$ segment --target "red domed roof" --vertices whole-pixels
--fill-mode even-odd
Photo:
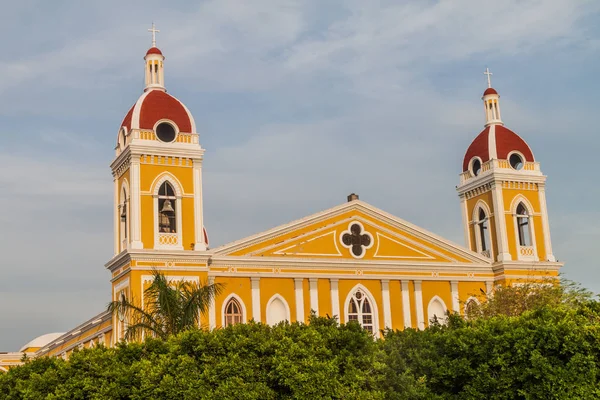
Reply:
[[[158,54],[162,56],[163,55],[161,51],[161,50],[156,47],[152,47],[147,51],[146,56],[152,54]]]
[[[128,112],[121,124],[129,130],[134,129],[145,129],[150,130],[154,129],[156,122],[162,119],[170,120],[176,124],[180,132],[189,133],[196,133],[195,121],[187,108],[176,98],[159,89],[152,89],[145,92]]]
[[[496,90],[495,89],[490,87],[491,88],[486,89],[483,94],[483,96],[489,95],[492,94],[496,94],[496,95],[498,94]]]
[[[470,160],[474,157],[479,157],[483,164],[491,159],[507,159],[510,152],[517,151],[521,153],[527,162],[534,162],[535,160],[532,151],[524,140],[514,132],[503,126],[498,124],[493,124],[486,127],[473,141],[467,150],[463,162],[463,171],[468,171]]]

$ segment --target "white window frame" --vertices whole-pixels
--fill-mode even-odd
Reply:
[[[477,253],[484,255],[483,250],[483,244],[481,240],[480,226],[481,220],[479,220],[479,210],[483,210],[486,215],[486,219],[488,223],[487,229],[488,231],[489,245],[489,249],[486,250],[489,252],[489,258],[493,261],[495,256],[493,248],[492,236],[491,219],[492,214],[488,205],[483,200],[479,200],[474,207],[474,211],[472,217],[472,224],[474,228],[475,240]]]
[[[244,323],[247,321],[247,317],[246,308],[244,303],[240,296],[234,293],[232,293],[226,297],[222,304],[221,315],[222,318],[221,323],[222,327],[226,327],[226,318],[225,316],[227,305],[232,299],[236,300],[240,306],[242,315],[242,322],[240,323]]]
[[[286,313],[286,318],[285,320],[289,322],[291,321],[291,315],[289,305],[288,303],[283,296],[278,293],[276,293],[271,297],[267,303],[265,311],[266,311],[266,323],[271,326],[276,325],[271,323],[270,319],[269,308],[271,304],[272,303],[277,299],[281,300],[283,303],[285,307]],[[282,321],[277,322],[278,323]]]
[[[445,303],[442,298],[437,295],[434,295],[430,300],[428,304],[427,311],[428,318],[427,321],[429,326],[435,314],[433,314],[431,308],[434,302],[440,302],[444,310],[444,314],[442,317],[438,317],[438,322],[443,325],[447,324],[448,319],[446,315],[448,311],[448,309]]]
[[[511,211],[513,216],[513,220],[515,239],[514,238],[517,251],[517,260],[524,261],[539,261],[537,250],[535,233],[534,222],[534,213],[533,208],[528,200],[523,195],[518,195],[513,200],[511,206]],[[531,241],[531,246],[521,246],[520,241],[518,220],[519,216],[517,212],[518,205],[522,203],[527,211],[528,221],[529,237]]]
[[[118,204],[119,212],[119,245],[120,251],[126,250],[129,244],[131,236],[130,226],[131,224],[131,213],[130,200],[129,183],[125,178],[122,183],[121,188],[119,195],[119,206]],[[126,216],[126,220],[124,223],[121,219],[121,215],[123,211],[123,208],[125,208]]]
[[[379,312],[377,303],[371,292],[362,284],[357,284],[349,291],[346,297],[344,304],[344,317],[345,323],[349,322],[348,308],[351,300],[354,296],[355,292],[359,290],[363,293],[370,303],[371,306],[372,316],[373,336],[379,335]],[[363,327],[362,318],[362,308],[359,311],[359,317],[357,321]]]
[[[153,199],[153,207],[154,241],[154,249],[173,250],[183,250],[182,233],[182,203],[183,191],[180,183],[171,173],[163,173],[153,181],[153,189],[152,193]],[[159,199],[159,190],[163,183],[168,182],[172,187],[174,191],[176,199],[175,200],[176,233],[173,235],[176,239],[176,243],[170,244],[160,243],[159,220],[159,211],[158,207]]]

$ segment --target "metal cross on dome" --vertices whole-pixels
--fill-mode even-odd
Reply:
[[[158,33],[161,31],[156,29],[155,30],[155,25],[153,21],[152,24],[152,28],[147,30],[152,33],[152,47],[156,47],[156,33]]]
[[[488,70],[490,69],[486,67],[486,72],[485,70],[484,74],[487,75],[488,84],[488,88],[491,88],[491,75],[494,75]]]
[[[370,248],[373,244],[373,239],[371,234],[365,231],[361,224],[355,222],[350,224],[349,229],[343,232],[342,231],[341,240],[343,246],[350,249],[353,256],[357,258],[361,258],[364,256],[366,249]]]

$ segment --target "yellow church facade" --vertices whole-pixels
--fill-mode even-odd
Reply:
[[[491,293],[495,285],[506,285],[518,281],[556,276],[562,264],[556,262],[552,250],[545,194],[545,178],[527,143],[504,125],[501,118],[499,96],[489,83],[483,97],[486,121],[484,129],[467,149],[457,188],[466,244],[458,245],[362,201],[354,193],[338,206],[216,248],[210,248],[204,222],[202,181],[204,149],[192,115],[182,102],[165,91],[164,54],[153,44],[144,58],[145,88],[120,125],[111,169],[114,183],[114,256],[107,262],[111,287],[107,302],[124,298],[144,304],[144,290],[152,280],[152,271],[159,270],[171,280],[223,284],[223,292],[216,297],[202,323],[206,329],[217,329],[231,324],[252,321],[273,324],[283,321],[308,322],[309,314],[336,316],[341,323],[355,320],[377,337],[383,329],[426,328],[433,317],[443,318],[448,311],[462,314],[470,301],[480,301],[480,293]],[[65,333],[37,338],[16,353],[0,354],[0,369],[18,364],[17,355],[68,357],[74,349],[102,344],[112,346],[122,340],[128,321],[105,311]]]

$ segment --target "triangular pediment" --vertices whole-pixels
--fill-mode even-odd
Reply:
[[[253,257],[271,257],[301,259],[311,259],[377,261],[419,263],[491,263],[488,259],[425,230],[382,211],[361,201],[352,201],[325,211],[321,212],[213,250],[215,255],[222,256]]]

